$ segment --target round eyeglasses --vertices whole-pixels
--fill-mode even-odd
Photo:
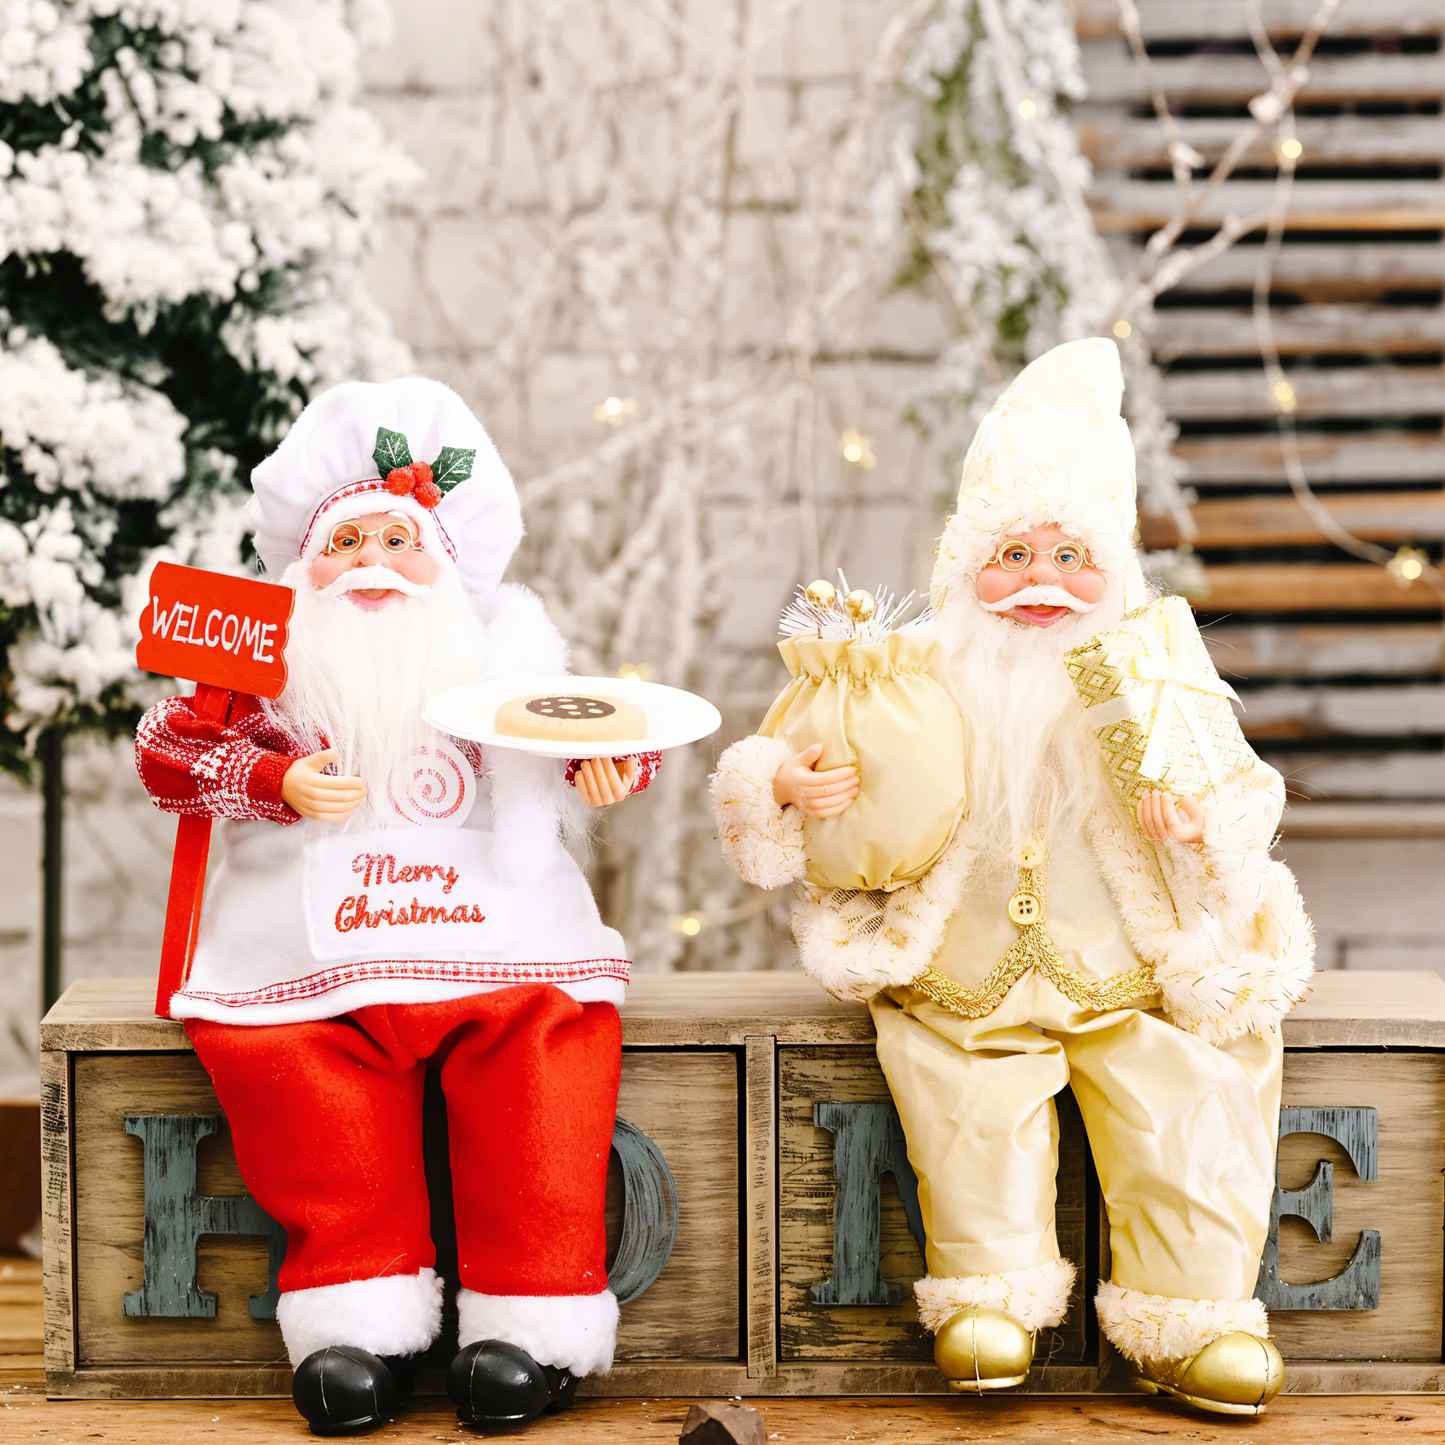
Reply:
[[[1034,557],[1049,557],[1058,571],[1068,574],[1076,573],[1086,565],[1092,565],[1085,547],[1076,541],[1063,541],[1048,549],[1037,549],[1020,540],[1010,540],[1003,543],[988,564],[997,564],[1005,570],[1014,572],[1021,571],[1029,566]]]
[[[359,552],[367,536],[378,536],[384,551],[391,553],[400,553],[418,547],[417,536],[409,522],[392,521],[376,529],[362,529],[357,522],[338,522],[330,531],[327,553],[346,554]]]

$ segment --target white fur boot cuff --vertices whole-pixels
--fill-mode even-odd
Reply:
[[[435,1339],[440,1329],[443,1282],[433,1269],[424,1268],[416,1274],[381,1277],[282,1293],[277,1304],[277,1318],[292,1366],[297,1368],[307,1356],[328,1346],[351,1345],[378,1355],[405,1355],[423,1352]]]
[[[1264,1338],[1270,1334],[1265,1306],[1255,1298],[1239,1301],[1196,1300],[1143,1293],[1101,1281],[1095,1305],[1103,1334],[1121,1353],[1136,1363],[1145,1360],[1179,1360],[1197,1353],[1212,1342],[1236,1331]]]
[[[615,1296],[608,1289],[591,1296],[493,1296],[462,1289],[458,1294],[460,1348],[483,1339],[498,1339],[521,1347],[539,1363],[569,1370],[573,1375],[607,1374],[611,1367],[620,1310]]]
[[[1008,1312],[1030,1330],[1058,1326],[1065,1317],[1076,1273],[1075,1266],[1065,1258],[1041,1265],[1002,1273],[945,1278],[924,1277],[914,1284],[920,1320],[929,1331],[936,1332],[956,1311],[971,1305]]]

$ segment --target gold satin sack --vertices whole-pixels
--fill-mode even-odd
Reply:
[[[860,793],[851,806],[836,817],[804,822],[808,881],[822,887],[888,891],[920,877],[936,862],[953,835],[964,808],[963,723],[953,700],[928,671],[939,645],[933,638],[894,632],[875,642],[790,637],[777,645],[794,679],[771,707],[759,731],[766,736],[781,736],[795,752],[822,742],[818,771],[849,765],[860,768]]]
[[[1065,662],[1114,780],[1131,809],[1146,789],[1160,788],[1197,798],[1256,765],[1255,755],[1244,738],[1229,701],[1238,697],[1219,677],[1204,646],[1188,603],[1179,596],[1164,597],[1124,617],[1117,628],[1105,631],[1066,654]]]

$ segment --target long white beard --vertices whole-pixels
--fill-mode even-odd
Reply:
[[[1067,617],[1044,629],[986,613],[970,589],[959,589],[938,616],[938,633],[944,650],[946,681],[966,720],[966,774],[968,815],[986,850],[996,859],[1011,859],[1022,842],[1031,836],[1044,839],[1081,832],[1105,782],[1099,750],[1062,659],[1065,652],[1115,624],[1124,611],[1114,587],[1094,612]]]
[[[281,579],[297,593],[286,652],[289,683],[279,698],[264,705],[277,724],[313,753],[329,746],[337,751],[336,772],[360,777],[368,784],[369,798],[348,822],[351,828],[401,825],[384,802],[389,773],[418,747],[432,745],[438,734],[421,720],[421,709],[437,692],[481,678],[486,656],[486,630],[466,598],[455,567],[443,561],[433,588],[424,596],[404,596],[373,612],[359,607],[342,595],[323,599],[312,586],[304,563],[292,564]]]

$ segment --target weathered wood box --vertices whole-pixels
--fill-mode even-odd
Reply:
[[[619,1113],[667,1162],[647,1180],[615,1163],[608,1233],[630,1259],[652,1260],[653,1283],[623,1308],[617,1365],[608,1379],[587,1381],[586,1391],[616,1395],[893,1394],[943,1391],[908,1288],[924,1269],[904,1201],[912,1191],[864,1008],[834,1003],[800,975],[683,975],[637,980],[625,1010],[625,1056]],[[257,1229],[209,1083],[178,1025],[152,1017],[153,981],[77,983],[43,1023],[47,1382],[52,1397],[150,1397],[288,1393],[289,1375],[267,1288],[275,1253]],[[1312,998],[1287,1021],[1277,1272],[1260,1276],[1293,1392],[1441,1391],[1445,1267],[1445,982],[1433,974],[1335,973],[1320,974]],[[1061,1097],[1060,1242],[1088,1281],[1108,1274],[1107,1237],[1086,1143],[1068,1094]],[[1081,1301],[1061,1329],[1042,1337],[1029,1389],[1058,1392],[1128,1389],[1128,1380]],[[192,1236],[176,1242],[176,1190],[192,1202]],[[444,1269],[447,1205],[433,1222]]]

